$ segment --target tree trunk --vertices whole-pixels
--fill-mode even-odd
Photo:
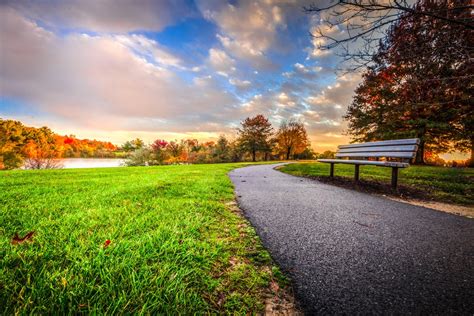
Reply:
[[[419,143],[417,154],[416,152],[415,164],[419,164],[420,165],[425,164],[424,159],[425,143],[423,139],[421,137],[420,140],[420,145]]]
[[[474,138],[472,139],[471,140],[471,155],[470,159],[468,163],[468,167],[474,168]]]
[[[286,156],[286,160],[289,160],[291,151],[291,147],[288,147],[287,150]]]
[[[256,160],[256,150],[252,150],[252,161],[255,162]]]

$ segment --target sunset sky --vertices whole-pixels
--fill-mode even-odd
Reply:
[[[334,52],[320,51],[308,33],[319,23],[317,17],[304,14],[302,6],[313,1],[282,0],[240,1],[182,1],[174,0],[140,1],[85,0],[77,1],[2,1],[0,5],[0,117],[19,120],[28,125],[37,126],[46,125],[61,134],[74,134],[78,137],[112,141],[118,145],[137,136],[149,142],[160,137],[169,140],[187,138],[214,140],[222,133],[231,135],[242,119],[260,113],[268,116],[276,128],[283,118],[297,117],[305,122],[313,147],[318,151],[334,149],[337,144],[347,143],[350,139],[342,134],[345,127],[342,116],[360,79],[358,75],[335,76],[338,59]]]

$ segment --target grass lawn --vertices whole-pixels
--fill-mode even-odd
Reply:
[[[452,203],[470,206],[474,205],[474,168],[455,168],[424,166],[411,166],[404,169],[399,169],[399,191],[413,197],[420,197],[448,203]],[[314,177],[324,181],[329,179],[330,164],[314,162],[316,163],[299,163],[287,165],[278,170],[298,176]],[[375,191],[383,184],[389,189],[391,178],[391,168],[372,166],[360,166],[360,178],[364,184],[371,185],[367,180],[373,182]],[[354,165],[335,164],[335,178],[353,179],[354,175]]]
[[[0,172],[0,299],[3,313],[153,313],[182,314],[199,313],[254,313],[263,310],[263,298],[270,282],[285,282],[276,268],[271,266],[271,258],[261,245],[254,231],[241,216],[231,210],[228,204],[234,199],[232,183],[226,175],[230,170],[243,164],[203,165],[26,171]],[[31,241],[12,245],[12,238],[17,231],[21,237],[31,231],[35,232]]]

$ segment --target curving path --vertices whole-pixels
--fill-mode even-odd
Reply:
[[[322,314],[474,314],[474,220],[402,203],[285,174],[273,169],[276,165],[257,165],[233,170],[229,175],[235,186],[239,204],[277,263],[292,279],[297,300],[307,315]]]

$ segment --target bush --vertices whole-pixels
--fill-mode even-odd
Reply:
[[[125,164],[128,166],[147,166],[151,164],[152,158],[152,153],[150,149],[146,148],[140,148],[133,151],[133,152],[126,161]]]

